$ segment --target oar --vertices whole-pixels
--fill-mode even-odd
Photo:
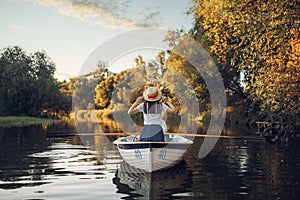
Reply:
[[[220,135],[216,135],[198,134],[180,133],[167,133],[164,135],[177,135],[187,137],[193,137],[212,138],[233,139],[246,139],[259,140],[263,140],[264,138],[265,137],[255,136],[257,135],[250,136],[252,135],[244,136],[236,136]],[[63,134],[57,133],[53,133],[51,134],[47,134],[47,137],[60,137],[79,136],[125,136],[134,135],[138,135],[141,133],[78,133],[80,134],[72,133]]]
[[[187,137],[193,137],[214,138],[231,139],[259,139],[259,140],[263,139],[263,137],[255,136],[235,136],[217,135],[197,134],[179,133],[167,133],[164,135],[177,135]],[[135,135],[139,135],[139,133],[102,133],[95,133],[97,134],[91,133],[82,133],[80,134],[74,134],[77,136],[122,136]]]

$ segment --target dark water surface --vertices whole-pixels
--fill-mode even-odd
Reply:
[[[231,139],[220,139],[210,154],[203,159],[199,159],[198,154],[202,139],[196,138],[193,145],[189,148],[183,162],[170,169],[151,174],[142,174],[130,173],[130,166],[123,163],[116,148],[111,142],[116,138],[103,136],[96,136],[89,145],[93,150],[82,145],[80,138],[75,136],[58,138],[48,137],[45,132],[49,132],[49,128],[34,126],[33,127],[0,129],[0,199],[10,200],[21,199],[48,199],[63,200],[68,199],[72,200],[81,199],[88,200],[105,199],[300,199],[300,142],[294,141],[287,145],[279,144],[270,144],[261,140]],[[73,132],[68,127],[63,127],[68,131]]]

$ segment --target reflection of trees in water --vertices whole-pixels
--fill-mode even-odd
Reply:
[[[62,134],[72,134],[76,133],[76,129],[74,120],[61,120],[57,121],[50,121],[42,124],[43,130],[48,134],[57,134],[55,133]]]
[[[81,139],[85,146],[94,151],[93,153],[96,154],[98,162],[105,164],[105,162],[109,159],[119,159],[119,154],[117,150],[113,151],[112,150],[116,148],[113,143],[117,136],[109,136],[100,135],[96,136],[80,136]]]
[[[95,133],[93,134],[102,133],[118,133],[123,132],[115,121],[110,119],[106,119],[98,123],[90,122],[77,122],[77,129],[78,133]]]
[[[108,110],[104,111],[96,110],[80,110],[75,113],[75,120],[76,126],[78,133],[119,133],[123,132],[128,133],[139,133],[143,125],[143,117],[141,113],[138,113],[134,115],[128,115],[127,111],[115,111],[115,112]],[[176,132],[179,130],[179,126],[182,126],[181,130],[185,132],[189,130],[189,129],[193,129],[190,123],[181,122],[181,116],[177,114],[169,114],[169,113],[164,116],[164,118],[166,121],[169,132]],[[192,125],[195,126],[195,124]]]
[[[79,110],[74,114],[76,126],[78,133],[103,133],[118,132],[122,132],[116,121],[111,118],[111,111],[109,112],[100,111],[96,110]]]
[[[200,159],[198,154],[204,138],[195,138],[194,143],[190,147],[185,157],[187,168],[193,171],[192,179],[193,181],[193,190],[196,196],[200,195],[204,198],[227,199],[242,199],[246,197],[252,199],[297,199],[298,197],[295,191],[298,191],[296,177],[300,176],[299,166],[300,154],[296,151],[297,147],[281,147],[248,140],[220,139],[211,152],[205,158]],[[294,150],[288,151],[289,148]]]
[[[48,158],[36,158],[32,157],[28,160],[28,156],[35,153],[47,150],[49,145],[43,133],[45,131],[39,126],[30,126],[28,127],[8,128],[4,129],[0,129],[0,180],[5,182],[0,185],[0,188],[7,189],[13,189],[28,186],[32,186],[44,184],[49,183],[42,180],[45,173],[49,173],[49,171],[43,171],[50,166]]]
[[[133,115],[129,115],[126,111],[96,110],[79,110],[75,116],[76,127],[79,133],[130,133],[139,133],[143,125],[143,118],[142,113],[138,113]],[[196,114],[195,116],[193,113],[184,113],[180,115],[178,114],[164,113],[163,118],[166,122],[168,129],[168,133],[191,133],[195,134],[197,133],[206,134],[210,121],[209,119],[204,121],[199,121]],[[224,127],[222,133],[224,135],[244,135],[251,134],[256,130],[251,129],[247,126],[237,125],[233,127]]]

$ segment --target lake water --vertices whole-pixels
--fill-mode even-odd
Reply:
[[[105,199],[300,199],[300,156],[299,141],[293,141],[288,144],[271,144],[261,140],[239,139],[220,139],[208,156],[202,159],[198,157],[199,148],[202,142],[202,138],[196,138],[186,153],[183,162],[172,168],[151,174],[143,174],[129,173],[131,167],[123,163],[116,147],[111,142],[117,137],[96,136],[89,145],[90,149],[85,147],[78,136],[62,137],[48,137],[47,133],[55,130],[59,132],[57,125],[49,126],[38,126],[15,128],[0,129],[0,199],[10,200],[29,199],[40,199],[71,200],[82,199],[86,200]],[[72,128],[64,124],[63,132],[75,132]]]

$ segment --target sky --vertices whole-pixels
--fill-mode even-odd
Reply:
[[[55,76],[60,80],[67,79],[78,75],[81,67],[90,54],[100,45],[106,41],[127,31],[145,27],[162,27],[168,29],[182,29],[189,30],[192,25],[192,17],[185,14],[190,5],[190,0],[85,0],[0,0],[0,32],[1,36],[0,45],[1,49],[11,46],[20,46],[28,53],[44,50],[56,65],[57,70]],[[134,62],[132,58],[126,62]],[[122,60],[114,62],[119,64]]]

